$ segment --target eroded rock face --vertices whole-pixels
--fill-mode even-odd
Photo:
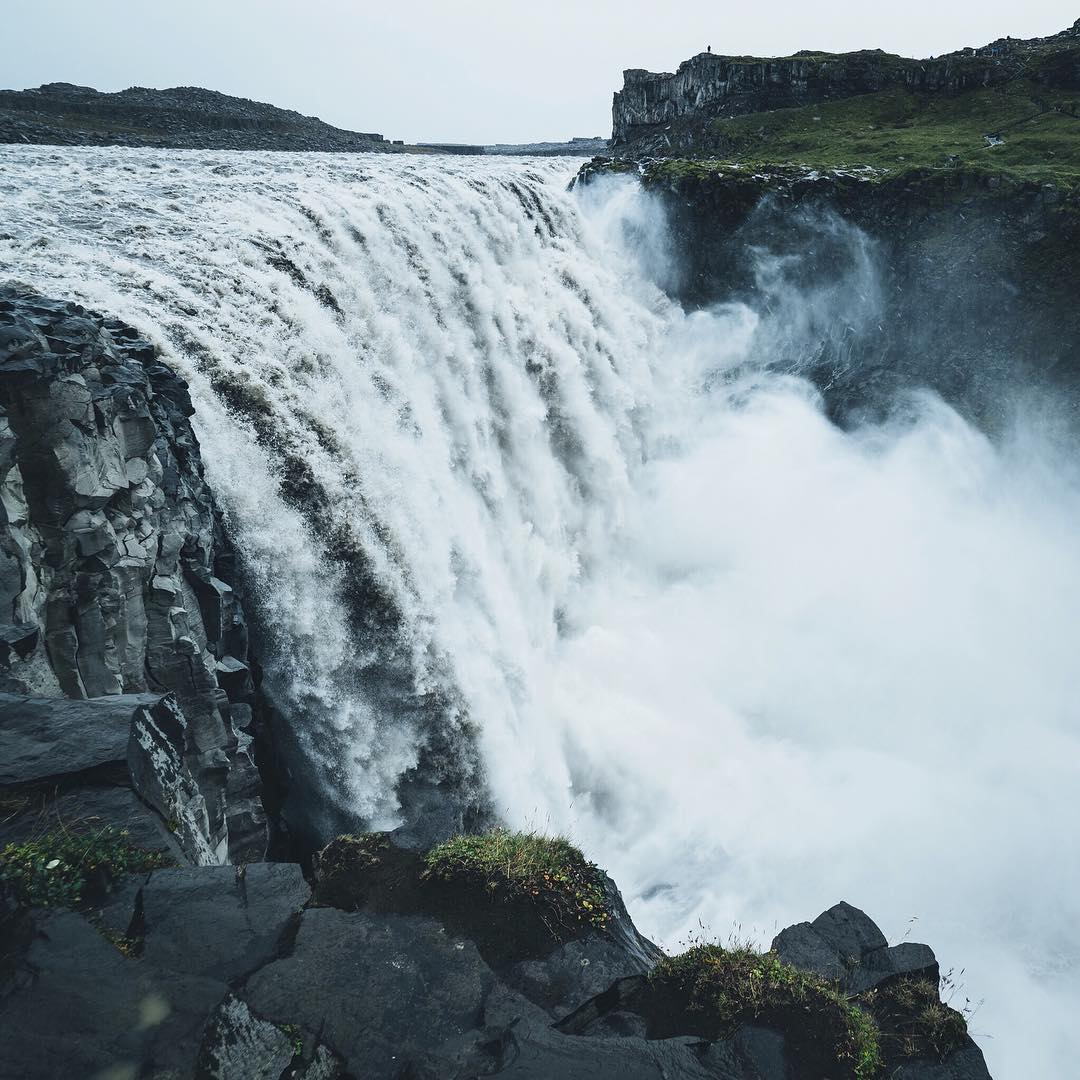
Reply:
[[[671,261],[679,271],[664,287],[691,309],[738,300],[763,316],[757,334],[767,350],[760,356],[777,370],[808,378],[821,390],[828,417],[846,426],[889,414],[900,394],[928,387],[986,430],[1010,424],[1012,403],[1035,390],[1065,401],[1074,416],[1080,411],[1080,307],[1074,302],[1080,282],[1075,254],[1080,232],[1080,196],[1055,185],[1001,178],[962,170],[923,170],[876,181],[841,172],[826,174],[806,169],[746,170],[713,163],[653,163],[646,165],[640,182],[661,201],[668,219]],[[610,161],[583,170],[583,179],[622,169]]]
[[[915,91],[950,92],[1002,84],[1021,74],[1057,86],[1075,86],[1080,79],[1080,29],[1075,26],[1053,37],[1028,41],[1003,39],[977,49],[970,48],[927,60],[908,59],[873,49],[837,55],[808,51],[781,58],[734,57],[703,52],[681,63],[675,73],[655,73],[640,69],[624,70],[624,86],[613,98],[613,146],[633,145],[636,153],[665,153],[678,138],[678,123],[688,117],[700,121],[831,101],[899,86]]]
[[[38,715],[38,735],[64,723],[64,699],[98,699],[124,695],[170,696],[170,705],[144,710],[131,732],[129,759],[137,793],[165,815],[169,806],[201,804],[202,825],[180,830],[183,849],[195,863],[258,856],[265,849],[266,831],[248,733],[253,697],[244,613],[233,587],[233,557],[207,483],[189,418],[193,410],[185,385],[132,328],[27,291],[0,288],[0,689],[27,699],[25,716]],[[42,766],[58,776],[78,771],[62,753]],[[6,778],[7,784],[48,779],[37,771]]]

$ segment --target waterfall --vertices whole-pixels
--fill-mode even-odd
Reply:
[[[680,270],[660,208],[627,179],[568,192],[573,166],[561,161],[0,147],[0,272],[56,297],[70,297],[138,326],[190,383],[206,468],[245,563],[271,696],[296,739],[312,830],[397,826],[433,787],[516,825],[569,832],[621,884],[640,927],[673,947],[693,928],[760,939],[843,898],[865,907],[896,941],[911,932],[940,946],[944,968],[967,966],[965,995],[988,1001],[973,1023],[993,1066],[1056,1069],[1079,997],[1080,933],[1071,914],[1080,845],[1070,821],[1078,775],[1080,488],[1074,445],[1051,423],[1053,407],[1018,401],[1013,424],[990,440],[939,399],[912,386],[883,420],[840,431],[798,367],[838,325],[873,319],[880,291],[872,242],[835,218],[818,223],[851,256],[834,281],[796,284],[762,251],[759,305],[727,304],[687,313],[667,295]]]

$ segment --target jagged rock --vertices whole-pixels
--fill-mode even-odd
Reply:
[[[640,974],[619,978],[591,998],[586,982],[566,977],[566,965],[584,956],[600,967],[612,956],[587,937],[552,949],[547,963],[527,968],[534,985],[521,992],[522,965],[490,965],[474,942],[454,932],[438,919],[415,913],[311,907],[297,913],[309,893],[297,866],[259,863],[244,869],[212,866],[158,871],[130,878],[102,909],[85,913],[0,912],[7,956],[0,958],[0,1021],[6,1036],[0,1077],[40,1080],[60,1075],[93,1076],[105,1068],[125,1068],[133,1075],[168,1075],[175,1080],[363,1077],[367,1080],[446,1080],[491,1075],[528,1080],[818,1080],[821,1073],[807,1071],[798,1029],[784,1033],[767,1026],[767,1016],[715,1039],[677,1030],[657,1038],[649,1030],[651,980]],[[842,956],[882,951],[880,934],[867,917],[848,905],[839,905],[809,924],[799,924],[779,936],[790,944],[814,935],[807,953],[817,963],[821,941]],[[943,1062],[888,1050],[889,1075],[914,1080],[989,1080],[979,1050],[967,1038]],[[506,911],[491,913],[494,933],[505,929]],[[577,1007],[554,1024],[553,1015],[564,1000]],[[918,1004],[937,1000],[936,985],[926,986]]]
[[[866,914],[842,901],[811,922],[804,922],[784,930],[772,941],[772,948],[784,962],[836,981],[850,994],[858,994],[898,975],[914,975],[930,979],[936,984],[939,977],[938,965],[933,951],[926,945],[910,943],[889,947],[884,935]]]
[[[230,577],[233,558],[205,478],[189,419],[192,409],[185,384],[156,357],[156,349],[130,327],[17,288],[3,288],[0,299],[0,689],[26,697],[92,699],[173,693],[170,717],[157,705],[137,724],[130,762],[136,791],[179,829],[181,843],[195,862],[259,857],[266,847],[266,830],[249,742],[237,724],[251,725],[256,693],[249,669],[244,614]],[[115,752],[102,727],[63,742],[60,757]],[[40,700],[20,723],[29,730],[37,720],[39,735],[49,706]],[[57,703],[56,723],[78,716]],[[73,772],[66,763],[46,774]],[[11,783],[35,778],[12,775]]]
[[[146,962],[162,969],[209,977],[233,984],[272,960],[293,929],[292,923],[309,898],[311,892],[296,864],[258,863],[242,867],[218,866],[153,871],[144,882],[135,878],[102,910],[102,918],[114,931],[139,940],[140,955]]]
[[[198,1068],[200,1075],[208,1080],[279,1080],[294,1057],[294,1040],[288,1032],[253,1015],[244,1001],[229,994],[210,1017],[202,1043]]]

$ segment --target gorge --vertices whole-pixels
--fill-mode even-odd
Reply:
[[[40,815],[94,814],[179,864],[125,875],[86,912],[4,910],[17,975],[0,1004],[12,1048],[0,1075],[114,1075],[325,1077],[609,1076],[820,1077],[818,1036],[780,1017],[718,1030],[687,1020],[644,975],[661,954],[716,940],[773,947],[784,963],[829,977],[882,1029],[890,1077],[955,1080],[1004,1075],[1065,1077],[1074,1058],[1080,937],[1069,905],[1075,892],[1080,488],[1077,466],[1077,189],[1058,177],[923,166],[894,173],[734,162],[625,155],[592,161],[0,145],[0,280],[5,648],[0,702],[5,844],[33,836]],[[469,916],[477,896],[438,891],[421,861],[434,843],[495,826],[568,836],[613,877],[597,879],[605,918],[541,948]],[[940,977],[971,1032],[929,1049],[897,1021],[894,988]],[[58,1039],[38,1019],[58,1001],[89,1021]],[[164,995],[170,1008],[116,1041],[105,1036]],[[61,702],[73,727],[109,735],[55,737]],[[881,1075],[843,1053],[837,1075]],[[89,1010],[96,980],[120,991]]]

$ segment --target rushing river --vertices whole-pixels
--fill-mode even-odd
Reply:
[[[678,268],[660,210],[627,179],[567,191],[576,163],[549,160],[208,153],[0,146],[0,275],[129,321],[148,335],[190,383],[205,464],[245,563],[270,694],[292,727],[318,793],[314,828],[397,826],[409,785],[437,782],[488,804],[510,825],[566,832],[615,877],[641,930],[674,949],[690,933],[769,940],[776,929],[845,899],[868,910],[892,940],[927,940],[960,985],[952,1004],[985,1000],[971,1024],[997,1077],[1068,1077],[1080,1056],[1080,845],[1076,793],[1080,788],[1080,489],[1074,449],[1048,438],[1052,423],[1023,414],[992,442],[935,397],[913,388],[891,421],[841,432],[825,419],[815,390],[770,362],[853,297],[872,318],[878,282],[864,236],[850,231],[852,280],[778,297],[760,312],[735,303],[688,314],[662,291]]]

